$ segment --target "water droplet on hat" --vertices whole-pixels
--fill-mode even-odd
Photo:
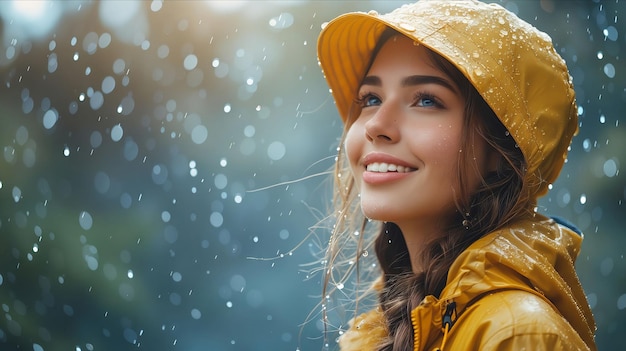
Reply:
[[[482,76],[484,72],[479,68],[477,68],[474,70],[474,74],[477,76]]]
[[[412,32],[416,31],[416,28],[413,26],[409,24],[405,23],[400,23],[399,26],[401,29]]]

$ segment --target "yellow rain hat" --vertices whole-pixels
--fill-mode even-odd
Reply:
[[[497,4],[488,4],[473,0],[424,0],[411,4],[407,4],[387,14],[356,12],[341,15],[324,26],[318,40],[318,60],[332,93],[341,118],[345,122],[370,63],[373,50],[381,34],[388,28],[392,28],[441,55],[457,67],[471,82],[508,130],[519,146],[527,162],[528,171],[526,179],[531,195],[538,196],[545,193],[549,184],[555,180],[563,166],[571,139],[578,132],[577,110],[574,91],[565,61],[555,51],[550,37]]]

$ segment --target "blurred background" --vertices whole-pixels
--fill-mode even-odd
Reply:
[[[316,60],[315,45],[321,24],[346,11],[388,11],[403,3],[396,1],[0,1],[0,350],[320,350],[323,342],[318,303],[321,289],[318,258],[329,233],[314,227],[327,211],[331,194],[327,171],[333,164],[341,125]],[[598,324],[597,340],[600,350],[620,349],[626,328],[626,236],[624,232],[626,181],[621,168],[626,162],[626,62],[626,3],[616,0],[555,1],[497,1],[550,35],[572,72],[578,97],[581,128],[559,179],[540,203],[539,212],[568,218],[585,232],[585,242],[576,265]]]

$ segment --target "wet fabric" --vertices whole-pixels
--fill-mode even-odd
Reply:
[[[537,214],[488,235],[474,243],[459,256],[449,271],[447,284],[440,297],[429,296],[411,313],[415,337],[415,351],[434,350],[441,346],[443,337],[442,322],[446,308],[450,303],[455,302],[455,310],[452,316],[453,325],[447,336],[445,350],[596,350],[593,338],[595,324],[585,296],[575,271],[574,262],[579,252],[582,239],[580,235],[550,219]],[[376,350],[376,345],[387,332],[384,318],[380,310],[374,310],[361,315],[351,322],[351,327],[340,339],[341,350]]]

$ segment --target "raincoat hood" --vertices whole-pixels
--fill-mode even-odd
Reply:
[[[595,323],[582,288],[575,272],[574,262],[579,252],[582,239],[580,235],[550,219],[536,214],[488,235],[475,242],[456,259],[449,271],[447,284],[439,297],[429,296],[411,313],[415,336],[414,350],[419,351],[441,345],[442,336],[442,323],[448,311],[453,323],[447,349],[456,349],[453,343],[456,338],[478,349],[487,338],[462,334],[469,333],[480,334],[481,327],[468,318],[463,319],[473,304],[493,292],[512,291],[522,291],[532,294],[547,302],[547,309],[552,309],[565,318],[576,334],[567,335],[570,350],[596,350],[593,338]],[[362,351],[375,349],[376,341],[387,333],[382,312],[378,309],[362,315],[352,322],[352,328],[341,337],[340,342],[342,351],[358,350]],[[479,323],[503,326],[511,321],[499,320],[497,314],[478,317]],[[551,349],[541,345],[534,345],[531,349]],[[496,305],[489,308],[500,309],[505,307]],[[538,328],[549,328],[547,321],[541,321],[547,324]],[[464,328],[463,324],[472,324],[470,328]],[[567,328],[559,328],[561,333]],[[517,328],[521,328],[519,319]]]
[[[519,146],[527,163],[526,189],[531,198],[543,195],[559,173],[565,161],[567,150],[573,136],[578,131],[577,112],[574,90],[565,62],[556,52],[549,36],[540,31],[497,4],[487,4],[473,0],[423,0],[399,8],[388,14],[381,15],[374,11],[349,13],[340,16],[325,25],[318,39],[318,59],[343,121],[347,121],[361,83],[371,63],[373,51],[381,34],[388,28],[392,28],[441,55],[457,67],[470,81],[509,131]]]

